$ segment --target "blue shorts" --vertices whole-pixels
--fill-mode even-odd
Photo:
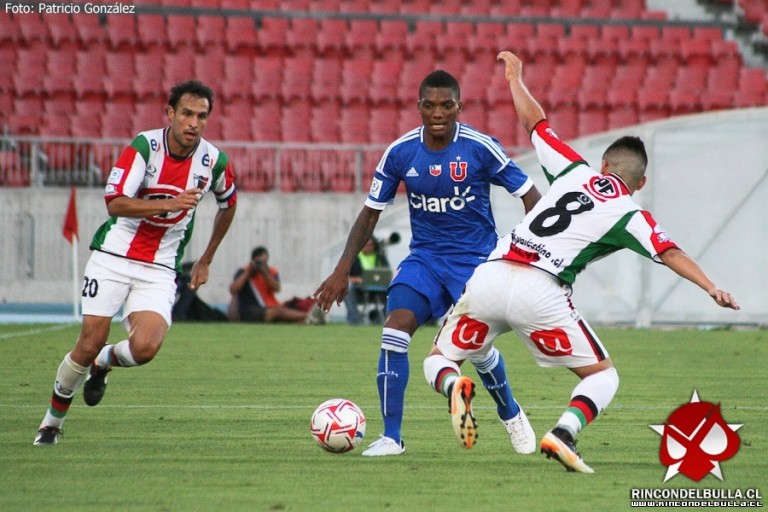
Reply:
[[[480,260],[469,262],[448,261],[431,254],[425,255],[421,252],[413,252],[401,262],[389,287],[387,309],[388,313],[395,309],[408,309],[416,315],[418,325],[422,325],[431,319],[440,319],[458,299]]]

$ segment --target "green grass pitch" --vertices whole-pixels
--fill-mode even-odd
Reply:
[[[77,394],[64,427],[64,435],[57,447],[32,447],[33,437],[48,404],[56,368],[77,337],[78,325],[0,325],[0,510],[11,511],[344,511],[629,511],[631,488],[759,488],[768,494],[768,404],[766,399],[767,331],[597,329],[621,374],[621,386],[611,406],[579,437],[579,448],[595,475],[572,474],[540,455],[515,455],[489,396],[481,388],[474,403],[480,428],[477,447],[465,451],[453,437],[445,400],[425,385],[421,365],[436,328],[424,326],[415,336],[410,351],[411,369],[404,426],[405,455],[371,460],[360,456],[361,448],[340,456],[324,452],[309,438],[308,425],[313,408],[330,397],[345,397],[359,404],[368,418],[365,446],[382,432],[375,381],[380,328],[339,325],[313,326],[174,324],[157,358],[145,367],[112,371],[106,397],[98,407],[88,408]],[[681,474],[662,484],[666,468],[658,461],[660,438],[648,425],[662,423],[675,408],[689,401],[695,388],[703,401],[720,402],[727,423],[741,423],[741,450],[722,465],[724,483],[709,474],[698,484]],[[498,340],[514,390],[539,437],[551,428],[566,404],[577,379],[566,370],[538,368],[517,338],[508,334]],[[111,341],[123,339],[123,330],[114,323]]]

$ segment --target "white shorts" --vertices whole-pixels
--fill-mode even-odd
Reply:
[[[152,311],[162,315],[169,327],[172,322],[172,310],[176,293],[175,272],[168,269],[115,256],[94,250],[85,267],[81,302],[82,306],[82,314],[113,318],[123,307],[122,323],[126,330],[131,330],[127,320],[131,313],[137,311]]]
[[[573,368],[594,364],[609,357],[600,340],[571,304],[569,289],[562,287],[554,276],[529,266],[505,261],[491,261],[478,266],[468,282],[464,293],[454,307],[435,340],[436,345],[447,358],[457,361],[463,360],[483,359],[491,348],[497,335],[514,330],[530,351],[539,366],[561,366]]]

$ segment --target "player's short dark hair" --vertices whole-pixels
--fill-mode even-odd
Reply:
[[[611,169],[624,179],[628,185],[637,186],[641,181],[644,175],[648,162],[648,158],[644,143],[639,137],[633,136],[623,136],[612,143],[605,151],[602,158],[611,165]]]
[[[198,97],[207,99],[209,104],[208,114],[212,113],[214,102],[214,94],[211,88],[205,85],[201,82],[197,80],[189,80],[189,81],[178,83],[171,88],[168,103],[168,105],[175,109],[177,108],[180,98],[185,94],[190,94]]]
[[[606,155],[615,151],[621,150],[625,150],[635,154],[635,155],[641,159],[643,166],[647,166],[648,160],[647,154],[644,143],[638,136],[623,136],[612,143],[605,151]]]
[[[427,88],[448,88],[452,90],[456,93],[457,98],[460,98],[460,87],[456,78],[449,73],[443,70],[436,70],[425,77],[419,88],[419,98],[423,97]]]
[[[262,246],[257,246],[259,247],[254,248],[251,255],[251,259],[255,259],[257,257],[264,255],[268,255],[268,251],[266,247]]]

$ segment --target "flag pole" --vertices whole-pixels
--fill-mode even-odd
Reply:
[[[76,189],[73,185],[71,188],[69,202],[62,231],[63,235],[71,243],[71,257],[73,285],[72,308],[73,306],[73,317],[76,322],[80,320],[78,308],[79,302],[79,292],[78,259],[79,232],[77,216],[76,201]]]
[[[73,303],[73,318],[76,323],[80,320],[78,307],[79,303],[79,283],[80,285],[78,274],[78,252],[79,238],[76,234],[73,238],[73,242],[71,245],[72,249],[72,258],[71,256],[72,264],[73,288],[72,305]]]

